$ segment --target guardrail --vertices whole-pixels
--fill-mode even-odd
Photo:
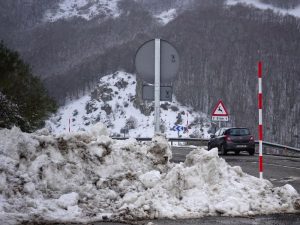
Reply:
[[[210,139],[198,138],[167,138],[169,142],[203,142],[201,143],[205,142],[208,142],[209,140]],[[138,141],[150,141],[153,139],[151,138],[139,137],[137,138],[133,138],[136,139]],[[125,140],[129,138],[119,137],[112,137],[112,139],[121,140]]]
[[[169,142],[186,142],[190,144],[199,142],[203,144],[203,143],[208,144],[206,143],[210,140],[209,139],[201,138],[168,138]],[[266,146],[277,148],[284,150],[294,151],[295,152],[300,153],[300,149],[298,148],[288,146],[274,143],[263,141],[263,145]],[[153,139],[151,138],[145,138],[141,137],[139,138],[134,138],[138,141],[150,141]],[[129,138],[119,137],[111,137],[114,139],[121,140],[125,140]],[[256,139],[255,144],[257,144],[260,142],[257,140]]]
[[[263,141],[263,145],[266,146],[268,146],[281,149],[286,150],[292,151],[300,153],[300,149],[284,145],[274,143]],[[259,142],[260,141],[255,141],[255,144],[258,144]]]

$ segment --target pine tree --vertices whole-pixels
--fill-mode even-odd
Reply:
[[[39,78],[33,76],[30,69],[29,65],[24,63],[17,52],[9,50],[1,41],[0,46],[0,123],[0,127],[9,128],[14,125],[19,126],[24,131],[31,132],[43,126],[44,120],[48,115],[50,113],[55,111],[57,107],[55,103],[48,95]]]

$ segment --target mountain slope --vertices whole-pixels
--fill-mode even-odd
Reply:
[[[256,66],[258,60],[263,60],[264,70],[264,116],[263,120],[266,125],[265,139],[293,146],[300,146],[299,132],[300,128],[299,98],[300,94],[299,58],[300,52],[300,23],[298,18],[282,13],[276,13],[278,9],[288,8],[288,12],[294,10],[298,1],[273,1],[261,0],[269,8],[275,10],[261,10],[254,5],[244,4],[225,5],[223,0],[208,0],[190,1],[168,0],[164,1],[154,0],[119,1],[117,6],[121,14],[117,18],[96,16],[88,19],[76,16],[51,22],[42,21],[47,10],[35,0],[27,1],[41,10],[34,16],[29,13],[28,7],[24,7],[24,12],[18,14],[24,1],[1,1],[10,7],[2,9],[0,18],[9,18],[9,23],[0,21],[1,36],[8,44],[21,52],[26,61],[31,63],[36,74],[43,77],[51,95],[53,95],[62,105],[67,97],[80,97],[83,92],[94,87],[100,77],[118,70],[135,73],[134,56],[139,46],[144,42],[155,37],[160,37],[169,41],[178,49],[181,58],[179,75],[174,82],[174,92],[179,102],[190,105],[208,115],[218,100],[222,99],[229,110],[231,126],[247,126],[256,134],[258,120],[257,115],[257,89]],[[56,1],[55,4],[50,4],[45,8],[56,10],[62,1]],[[165,25],[161,19],[163,15],[172,15]],[[21,18],[25,18],[25,14],[30,22],[22,22]],[[240,1],[233,2],[258,2],[258,0]],[[294,3],[290,7],[285,3]],[[189,1],[190,5],[182,4]]]
[[[58,4],[58,8],[55,10],[48,10],[45,15],[45,20],[47,21],[54,22],[61,19],[69,19],[73,17],[81,17],[87,20],[89,20],[97,16],[101,16],[102,18],[109,17],[118,17],[120,14],[119,10],[118,5],[119,0],[98,0],[92,2],[88,0],[63,0]]]
[[[271,10],[275,12],[275,13],[279,13],[283,15],[290,15],[295,16],[299,18],[300,16],[300,1],[298,0],[283,0],[285,1],[279,0],[227,0],[227,4],[229,5],[233,5],[241,3],[242,4],[250,5],[263,10]]]
[[[54,7],[56,8],[48,9],[44,15],[44,19],[47,23],[47,21],[54,22],[62,19],[69,20],[75,17],[79,17],[86,20],[90,20],[96,17],[100,17],[102,21],[103,20],[109,18],[115,18],[119,17],[122,13],[124,4],[128,4],[129,1],[133,1],[150,13],[153,17],[158,19],[158,21],[162,20],[169,11],[174,12],[178,12],[178,14],[172,13],[173,14],[172,18],[174,19],[179,13],[183,11],[187,8],[192,5],[195,0],[187,0],[183,1],[179,0],[166,0],[162,1],[158,0],[131,0],[127,1],[121,0],[97,0],[92,2],[87,0],[62,0]],[[168,22],[162,21],[163,26]]]
[[[205,9],[197,8],[197,10],[186,12],[164,28],[163,38],[175,44],[180,53],[181,65],[175,85],[175,93],[179,102],[185,102],[205,113],[210,114],[215,104],[222,98],[230,114],[230,125],[248,127],[256,134],[258,121],[257,104],[257,60],[263,60],[263,91],[264,99],[263,120],[265,125],[265,140],[277,142],[294,146],[300,146],[299,132],[300,128],[300,103],[300,78],[299,74],[300,68],[299,58],[300,52],[300,20],[291,16],[284,17],[269,11],[265,11],[240,5],[236,5],[228,8],[220,7],[210,7]]]
[[[89,130],[91,126],[101,121],[108,127],[112,136],[148,137],[152,137],[154,133],[154,127],[153,123],[154,119],[153,103],[145,103],[143,112],[136,104],[140,104],[136,100],[136,76],[125,72],[118,72],[101,78],[96,88],[91,93],[71,102],[65,106],[61,107],[58,113],[47,122],[47,126],[56,134],[69,131],[69,119],[70,121],[70,131]],[[173,102],[161,102],[161,130],[169,137],[178,137],[179,134],[184,137],[201,137],[208,138],[208,131],[210,124],[206,115],[200,112],[195,111],[190,107],[183,106],[177,102],[173,95]],[[177,132],[173,127],[177,125],[190,128],[188,130]]]

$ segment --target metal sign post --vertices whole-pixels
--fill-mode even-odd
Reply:
[[[160,102],[161,88],[164,92],[163,96],[168,101],[172,99],[172,86],[164,86],[167,88],[162,88],[159,84],[170,84],[174,79],[178,70],[179,66],[179,56],[177,51],[171,44],[164,40],[158,39],[153,39],[144,43],[138,50],[135,57],[135,61],[136,69],[138,73],[141,77],[143,81],[149,84],[155,84],[153,89],[154,93],[155,109],[155,115],[154,120],[155,126],[154,130],[155,134],[160,132]],[[153,96],[147,92],[150,88],[143,88],[143,96],[148,97],[143,100],[149,100],[149,96]]]
[[[155,39],[155,116],[155,134],[160,133],[160,39]]]

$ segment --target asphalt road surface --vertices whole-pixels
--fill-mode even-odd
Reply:
[[[300,225],[300,215],[291,214],[278,215],[259,216],[244,218],[246,217],[206,217],[198,219],[174,220],[166,219],[156,220],[138,221],[125,223],[105,222],[95,222],[84,225],[122,225],[126,224],[139,225]],[[79,223],[45,223],[25,223],[22,225],[79,225]]]

